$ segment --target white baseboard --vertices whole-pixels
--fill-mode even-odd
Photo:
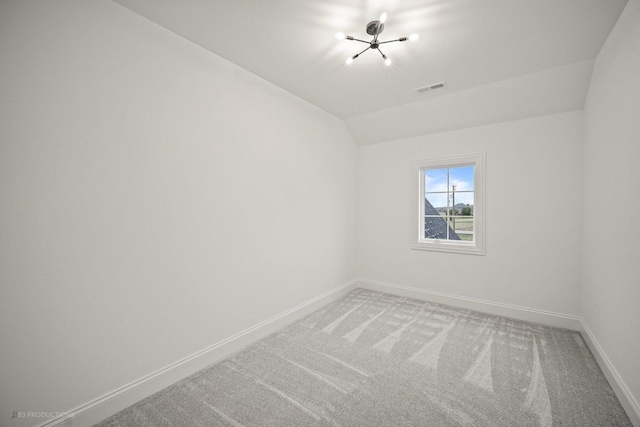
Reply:
[[[581,327],[580,318],[575,316],[518,306],[482,300],[444,293],[431,291],[400,285],[377,281],[364,278],[360,278],[356,286],[366,289],[434,302],[491,314],[558,327],[580,331]]]
[[[256,341],[340,298],[356,287],[439,303],[532,322],[581,331],[590,348],[634,426],[640,427],[640,406],[595,338],[584,320],[576,316],[464,297],[456,295],[431,291],[361,278],[353,280],[223,340],[185,358],[78,407],[70,411],[70,416],[62,417],[47,421],[37,427],[79,427],[90,426],[108,417],[158,391],[212,364],[229,356]]]
[[[581,319],[582,330],[584,338],[595,357],[600,367],[607,378],[615,393],[626,412],[632,423],[636,427],[640,427],[640,405],[631,392],[619,374],[590,329],[584,320],[585,319]]]
[[[279,329],[342,297],[355,288],[356,279],[353,280],[264,321],[167,366],[146,376],[71,410],[69,415],[53,419],[39,425],[38,427],[79,427],[90,426],[105,419],[114,414],[168,386],[206,367],[231,355],[256,341],[265,337],[275,332]]]

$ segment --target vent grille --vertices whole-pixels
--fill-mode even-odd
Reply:
[[[421,94],[429,92],[446,88],[447,86],[446,82],[442,81],[437,83],[432,84],[422,87],[416,88],[415,91],[416,93]]]

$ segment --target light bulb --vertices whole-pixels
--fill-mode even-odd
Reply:
[[[380,23],[384,23],[387,19],[387,13],[385,12],[383,12],[380,17],[379,20]]]
[[[409,39],[410,41],[414,41],[418,39],[419,37],[419,35],[417,34],[411,34],[409,37]]]
[[[384,55],[383,54],[384,63],[388,66],[392,65],[391,64],[391,60],[387,57]]]
[[[341,40],[346,38],[346,35],[344,33],[340,32],[336,33],[335,34],[336,39]]]
[[[352,57],[348,57],[350,58],[347,58],[346,63],[348,65],[352,63],[353,62],[353,58]]]

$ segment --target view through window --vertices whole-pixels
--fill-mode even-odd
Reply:
[[[415,217],[413,229],[413,249],[485,255],[484,234],[484,153],[475,154],[424,160],[414,162],[415,204]]]
[[[430,169],[424,169],[424,189],[425,207],[424,212],[425,216],[424,239],[436,239],[470,241],[474,241],[474,165],[466,166]]]

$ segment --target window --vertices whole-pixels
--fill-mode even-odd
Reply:
[[[413,234],[413,249],[430,250],[484,255],[484,154],[471,155],[419,161],[414,163],[414,172],[416,201]]]

